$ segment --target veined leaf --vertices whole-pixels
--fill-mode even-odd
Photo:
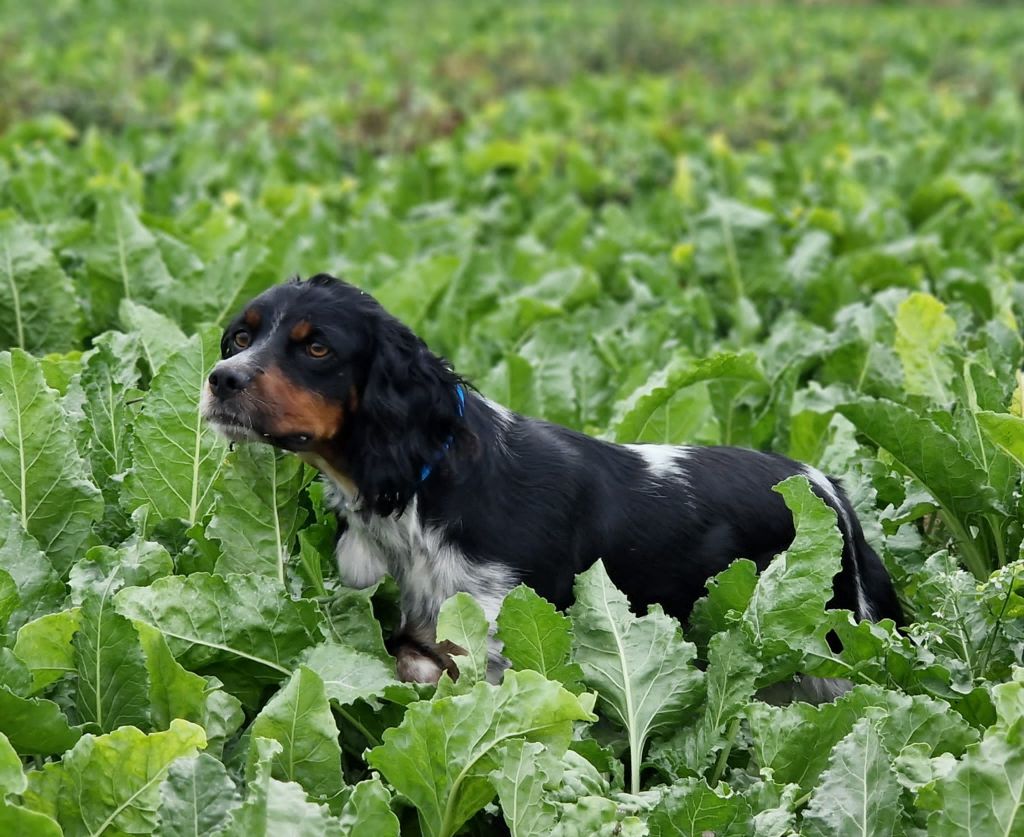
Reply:
[[[168,729],[172,720],[178,717],[206,727],[205,717],[207,682],[204,678],[185,669],[173,658],[163,636],[157,628],[142,622],[137,622],[133,625],[138,635],[138,642],[145,659],[145,669],[148,676],[144,685],[148,685],[149,713],[153,727],[158,730]]]
[[[399,837],[400,822],[390,807],[391,794],[379,779],[372,779],[361,782],[354,786],[339,815],[342,832],[347,837]]]
[[[307,600],[293,600],[274,582],[261,576],[241,575],[220,576],[194,572],[188,576],[170,576],[159,579],[149,586],[125,588],[115,596],[115,605],[122,615],[154,626],[163,633],[173,654],[186,668],[193,669],[224,661],[245,660],[257,663],[280,676],[290,676],[290,666],[302,651],[321,640],[321,617],[314,603]]]
[[[651,837],[668,837],[676,835],[696,835],[712,833],[718,837],[744,837],[751,833],[750,805],[744,797],[721,786],[712,789],[704,780],[688,779],[673,785],[663,797],[649,818]]]
[[[987,576],[987,561],[979,552],[970,529],[971,521],[975,515],[999,511],[994,490],[988,483],[986,474],[965,455],[956,439],[925,416],[888,400],[866,398],[836,408],[876,444],[885,449],[911,474],[923,484],[940,504],[945,522],[952,529],[964,551],[964,560],[977,578]]]
[[[987,438],[997,447],[1013,459],[1019,468],[1024,469],[1024,418],[1015,415],[996,413],[988,411],[980,411],[975,414],[975,418]]]
[[[171,764],[167,774],[160,786],[160,801],[157,813],[159,825],[155,833],[159,837],[205,837],[216,832],[226,819],[230,811],[241,803],[239,795],[223,764],[206,752],[192,757],[178,759]]]
[[[20,794],[27,788],[27,781],[20,758],[4,735],[0,732],[0,833],[12,835],[31,835],[31,837],[60,837],[61,831],[56,822],[46,816],[4,801],[9,794]]]
[[[774,489],[783,496],[793,516],[796,533],[792,544],[761,573],[743,618],[753,640],[770,658],[790,650],[813,656],[831,656],[824,638],[828,627],[824,618],[825,606],[833,596],[832,579],[841,567],[842,537],[836,526],[836,512],[814,494],[806,477],[793,476],[780,483]]]
[[[123,327],[137,336],[148,364],[151,375],[155,375],[171,355],[184,348],[188,340],[175,321],[139,303],[124,299],[119,305],[119,318]]]
[[[556,611],[555,607],[525,585],[519,585],[506,595],[497,619],[496,638],[502,642],[502,652],[516,670],[532,669],[551,679],[557,680],[571,690],[577,690],[583,673],[578,665],[568,663],[572,643],[570,619]]]
[[[22,754],[60,754],[75,744],[82,735],[82,727],[72,727],[56,702],[39,698],[27,698],[16,695],[5,685],[0,690],[0,731],[6,735],[12,745]]]
[[[276,578],[283,585],[285,581],[285,567],[291,554],[297,530],[305,518],[299,507],[299,499],[305,479],[305,465],[298,457],[279,452],[266,445],[244,444],[228,455],[217,483],[212,518],[207,528],[207,535],[221,542],[221,555],[214,570],[221,575],[233,572],[259,573]]]
[[[899,801],[901,790],[889,756],[882,744],[880,736],[870,718],[862,718],[854,726],[851,732],[835,745],[829,760],[829,764],[812,796],[803,818],[802,832],[810,837],[858,837],[892,834],[900,813]]]
[[[150,504],[152,522],[170,518],[183,519],[190,527],[200,521],[213,503],[213,484],[223,465],[226,445],[202,419],[199,410],[200,398],[208,374],[219,354],[219,335],[211,328],[190,339],[184,347],[170,356],[154,377],[136,422],[131,447],[133,466],[126,480],[122,497],[127,508],[133,510],[144,504]]]
[[[558,818],[558,811],[554,802],[548,798],[561,776],[561,767],[542,743],[516,739],[509,742],[504,748],[499,766],[492,772],[491,780],[495,787],[501,806],[504,819],[514,837],[538,837],[549,834]]]
[[[443,603],[437,621],[437,642],[449,641],[467,653],[451,655],[459,670],[458,683],[453,685],[448,677],[441,678],[456,693],[466,692],[476,683],[486,678],[488,658],[488,623],[482,607],[468,593],[458,592]],[[447,688],[439,684],[439,689]]]
[[[950,388],[954,372],[951,362],[943,356],[943,349],[955,343],[956,323],[946,312],[946,307],[932,295],[915,291],[900,304],[895,319],[896,332],[895,349],[903,367],[904,387],[910,394],[927,396],[939,404],[947,404],[951,399]]]
[[[663,613],[660,607],[652,605],[647,616],[638,618],[630,610],[627,598],[613,585],[600,561],[576,578],[576,601],[570,609],[574,630],[574,658],[581,666],[587,686],[597,692],[602,712],[626,731],[629,740],[631,774],[630,791],[635,794],[640,790],[640,769],[646,744],[650,737],[679,723],[687,711],[702,695],[702,674],[691,663],[695,653],[694,645],[683,640],[678,623]]]
[[[668,365],[654,373],[648,381],[627,397],[616,404],[609,424],[615,439],[627,442],[635,441],[641,437],[644,426],[658,408],[664,405],[681,389],[701,381],[716,379],[741,379],[760,383],[765,380],[757,357],[751,353],[724,353],[697,360],[681,353],[672,358]]]
[[[93,522],[102,515],[103,501],[99,491],[92,482],[88,467],[77,451],[69,423],[54,391],[46,386],[37,360],[16,348],[13,352],[0,352],[0,494],[9,500],[23,528],[33,536],[58,571],[65,572],[88,536]]]
[[[25,806],[56,819],[66,834],[98,835],[106,833],[151,834],[156,826],[161,784],[175,758],[193,755],[207,743],[202,728],[185,721],[175,720],[168,731],[146,735],[132,727],[124,727],[104,736],[85,735],[60,762],[47,764],[43,769],[29,773],[29,786],[24,795]]]
[[[77,348],[82,326],[80,309],[73,284],[51,252],[36,241],[31,226],[21,221],[9,210],[0,213],[0,345],[34,353],[63,352]]]
[[[80,613],[78,607],[42,616],[23,625],[18,633],[14,648],[15,653],[25,664],[32,674],[33,693],[38,692],[65,675],[76,672],[75,657],[72,639],[80,624]]]
[[[341,771],[341,751],[338,741],[339,733],[332,714],[323,682],[315,672],[301,665],[292,677],[266,705],[253,722],[249,732],[254,742],[261,738],[272,739],[281,744],[281,749],[272,759],[271,773],[278,779],[297,782],[315,799],[325,802],[339,796],[344,784]],[[250,751],[250,763],[255,763],[260,755],[255,748]]]
[[[373,656],[346,645],[328,642],[316,646],[303,656],[302,663],[318,675],[323,682],[328,698],[341,706],[349,705],[360,699],[370,700],[383,694],[387,687],[400,685],[395,678],[394,667]]]
[[[416,806],[423,833],[432,837],[450,837],[496,793],[488,778],[501,756],[501,744],[515,738],[544,742],[559,755],[568,745],[573,721],[592,719],[587,707],[567,690],[531,671],[507,671],[499,688],[481,681],[468,694],[414,703],[408,709],[400,726],[385,731],[383,744],[369,752],[368,763],[383,774],[393,787]]]
[[[136,212],[120,194],[103,194],[99,199],[93,233],[83,255],[88,265],[88,272],[85,284],[90,302],[93,327],[99,330],[113,326],[121,299],[144,302],[160,310],[167,310],[174,283],[163,260],[156,238],[140,220]]]
[[[13,636],[22,625],[35,618],[58,609],[63,601],[65,592],[64,586],[52,565],[41,551],[36,543],[21,526],[20,520],[7,500],[0,496],[0,567],[10,576],[16,590],[17,600],[7,618],[6,633]]]
[[[147,727],[150,718],[148,673],[137,633],[131,623],[113,609],[113,595],[121,584],[115,573],[110,576],[102,589],[86,596],[80,610],[79,628],[73,639],[78,674],[76,707],[83,720],[96,723],[105,733],[124,725]]]

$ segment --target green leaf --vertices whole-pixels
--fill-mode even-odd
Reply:
[[[514,739],[505,746],[498,766],[490,776],[497,793],[505,821],[514,837],[538,837],[549,834],[558,818],[558,810],[554,802],[548,798],[561,778],[561,767],[542,743]]]
[[[80,613],[77,607],[44,616],[27,623],[19,630],[13,651],[26,665],[32,674],[33,692],[38,692],[67,674],[77,672],[72,638],[80,625]]]
[[[0,799],[0,833],[12,835],[31,835],[31,837],[62,837],[63,832],[57,822],[43,814],[35,812],[19,806],[10,804]]]
[[[65,588],[53,566],[41,551],[32,537],[27,534],[9,502],[0,496],[0,565],[12,581],[18,598],[7,618],[6,632],[12,636],[24,624],[37,617],[58,609],[63,601],[65,594]]]
[[[650,761],[672,776],[697,775],[713,760],[714,756],[726,743],[726,726],[739,715],[755,693],[755,682],[762,669],[747,634],[735,628],[715,635],[709,644],[708,663],[705,679],[707,694],[703,717],[696,728],[682,728],[676,734],[652,747]]]
[[[399,837],[400,822],[390,807],[391,795],[386,787],[378,778],[361,782],[354,786],[339,815],[342,832],[347,837]]]
[[[18,606],[20,602],[17,586],[9,573],[0,567],[0,627],[6,628],[9,618]]]
[[[242,803],[239,795],[223,764],[205,752],[196,756],[178,759],[171,764],[166,777],[160,785],[160,801],[157,813],[159,825],[155,833],[159,837],[205,837],[216,832],[226,819],[230,811]]]
[[[981,742],[968,748],[962,760],[946,775],[939,779],[918,804],[933,809],[928,821],[928,834],[937,837],[978,837],[996,835],[1019,837],[1024,833],[1024,719],[1003,730],[989,732]]]
[[[723,353],[696,360],[684,353],[677,354],[664,366],[657,371],[639,388],[616,404],[609,424],[614,439],[629,442],[642,438],[644,427],[658,409],[666,404],[679,390],[702,381],[721,379],[738,379],[761,383],[765,380],[757,356],[748,352],[742,354]]]
[[[956,323],[946,312],[946,306],[929,294],[915,291],[898,306],[895,321],[895,350],[902,364],[904,388],[909,394],[925,396],[940,404],[950,403],[951,398],[950,388],[954,374],[952,363],[943,355],[943,349],[955,343]]]
[[[123,196],[111,192],[99,198],[93,231],[83,254],[88,269],[85,287],[89,296],[93,327],[98,331],[114,325],[120,300],[140,301],[166,312],[174,284],[161,255],[156,238],[143,224],[134,210]]]
[[[72,747],[82,736],[81,728],[71,726],[58,705],[50,700],[20,697],[5,686],[0,688],[0,733],[4,733],[17,751],[23,754],[59,754]]]
[[[128,392],[138,386],[140,375],[137,365],[141,352],[140,340],[134,336],[111,332],[94,339],[94,351],[90,352],[83,366],[80,380],[85,399],[83,406],[86,422],[88,451],[94,477],[98,485],[105,490],[108,503],[116,504],[120,478],[127,470],[130,464],[129,444],[133,412],[129,404]]]
[[[154,377],[137,419],[131,445],[132,468],[125,482],[122,498],[126,507],[132,511],[146,503],[151,507],[150,520],[183,519],[189,527],[200,521],[213,503],[213,485],[222,467],[226,445],[200,417],[200,398],[210,369],[219,357],[219,334],[213,329],[206,329],[188,341],[183,348],[170,356]]]
[[[328,801],[339,795],[344,784],[341,771],[341,751],[338,741],[339,733],[332,714],[323,682],[315,672],[301,665],[293,676],[263,708],[249,730],[253,741],[259,738],[273,739],[281,744],[281,750],[272,759],[272,775],[281,780],[298,782],[311,796],[320,801]],[[258,760],[258,752],[254,749],[250,751],[251,762]]]
[[[124,727],[104,736],[85,735],[60,762],[47,764],[43,769],[29,774],[29,787],[23,796],[26,807],[55,818],[67,834],[100,835],[110,829],[112,834],[150,834],[156,829],[161,784],[175,758],[193,755],[207,743],[201,727],[177,719],[167,731],[146,735],[132,727]]]
[[[118,547],[100,546],[91,548],[82,559],[72,567],[69,576],[72,603],[79,604],[91,593],[102,593],[112,583],[116,585],[115,590],[125,586],[141,586],[151,584],[155,579],[170,575],[173,571],[173,562],[165,547],[156,542],[145,540],[134,534]]]
[[[76,706],[80,717],[86,722],[95,722],[105,733],[123,725],[149,726],[149,679],[138,635],[130,622],[114,610],[113,595],[120,585],[116,575],[111,575],[103,589],[87,596],[80,609],[79,628],[72,640],[78,672]]]
[[[212,518],[206,530],[207,536],[220,541],[222,552],[215,566],[216,573],[247,572],[258,573],[277,578],[282,585],[285,580],[285,569],[292,551],[297,531],[305,516],[299,505],[299,498],[305,481],[305,465],[298,457],[277,451],[267,445],[243,444],[227,455],[224,468],[218,480]]]
[[[837,528],[835,511],[814,494],[806,477],[794,475],[775,486],[774,490],[781,494],[793,516],[796,534],[792,544],[761,573],[743,618],[754,642],[769,658],[791,650],[814,656],[831,656],[825,638],[828,626],[824,617],[825,607],[833,595],[832,579],[841,567],[842,536]]]
[[[158,629],[143,622],[138,622],[133,625],[137,633],[139,645],[144,655],[149,690],[148,694],[150,717],[153,727],[158,730],[168,729],[173,718],[181,718],[205,727],[207,681],[202,677],[186,670],[174,659],[163,636]]]
[[[652,837],[666,837],[670,835],[697,835],[711,833],[725,837],[729,835],[740,837],[750,834],[750,806],[746,799],[722,786],[712,789],[705,781],[690,779],[673,785],[650,815],[649,824]]]
[[[971,535],[971,521],[978,515],[998,511],[994,490],[988,483],[987,475],[966,456],[955,438],[941,429],[936,423],[918,412],[884,399],[865,399],[836,408],[857,426],[858,430],[892,455],[898,463],[923,484],[939,503],[945,522],[954,533],[964,551],[964,560],[978,578],[987,577],[989,570],[988,561]]]
[[[240,575],[220,576],[194,572],[188,576],[170,576],[156,580],[151,586],[126,588],[118,593],[115,600],[118,611],[126,617],[153,625],[163,633],[173,654],[188,669],[199,669],[217,662],[249,660],[283,676],[291,675],[290,666],[303,650],[320,642],[321,618],[314,602],[306,600],[293,600],[274,582],[261,576]]]
[[[974,414],[975,418],[986,437],[997,447],[1013,459],[1017,466],[1024,470],[1024,418],[1015,415],[995,413],[988,411],[979,411]]]
[[[466,653],[451,655],[459,671],[458,682],[453,688],[459,693],[467,692],[476,682],[486,679],[488,656],[488,622],[482,608],[470,594],[460,591],[442,604],[437,621],[437,642],[452,642]],[[450,684],[450,678],[443,678],[444,682]]]
[[[359,589],[339,587],[327,603],[325,610],[331,633],[339,644],[343,644],[374,657],[393,667],[394,663],[385,646],[380,623],[375,616],[372,599],[382,584],[378,583],[367,588]]]
[[[567,690],[531,671],[507,671],[499,688],[481,681],[467,694],[414,703],[408,709],[400,726],[385,731],[383,744],[369,752],[368,763],[383,774],[390,784],[417,807],[422,832],[433,837],[449,837],[494,797],[495,791],[487,776],[497,767],[503,742],[516,738],[543,742],[559,755],[567,748],[574,721],[592,719],[587,707]]]
[[[338,821],[330,816],[327,806],[315,804],[307,800],[306,795],[301,786],[293,782],[282,782],[273,778],[271,774],[273,761],[281,752],[281,745],[276,741],[255,737],[253,745],[256,756],[244,803],[232,811],[224,827],[215,834],[225,837],[278,837],[283,834],[292,837],[343,837]]]
[[[10,501],[23,528],[32,535],[58,571],[65,571],[90,533],[92,523],[103,514],[103,502],[100,493],[91,480],[89,468],[76,449],[72,430],[55,392],[46,386],[38,361],[16,348],[11,352],[0,353],[0,493]]]
[[[640,790],[640,770],[646,744],[650,737],[674,728],[702,694],[702,675],[691,663],[695,653],[694,645],[683,640],[677,621],[663,613],[659,606],[652,606],[646,616],[638,618],[630,611],[627,599],[611,582],[601,561],[577,577],[575,588],[576,601],[570,609],[574,630],[574,659],[582,668],[586,685],[597,692],[601,711],[626,731],[629,743],[631,772],[630,791],[635,794]]]
[[[395,676],[394,666],[349,646],[328,642],[312,648],[302,659],[303,665],[315,672],[323,682],[328,698],[343,707],[351,704],[360,699],[368,700],[382,695],[387,687],[400,685]]]
[[[774,707],[756,701],[745,708],[758,764],[772,769],[774,781],[781,783],[798,783],[805,791],[812,789],[825,766],[828,751],[852,730],[856,721],[867,714],[872,718],[887,750],[895,757],[908,743],[927,743],[933,753],[948,752],[959,755],[966,746],[977,739],[977,733],[946,702],[919,695],[910,696],[876,687],[858,686],[832,703],[819,706],[797,703],[784,707]]]
[[[7,210],[0,213],[0,345],[34,353],[63,352],[77,347],[82,326],[81,312],[72,283],[53,254],[35,240],[32,228]]]
[[[10,793],[20,794],[27,786],[27,780],[24,774],[21,761],[16,751],[4,734],[0,732],[0,800],[2,800]]]
[[[758,579],[757,567],[752,561],[739,558],[718,574],[707,580],[706,584],[708,595],[699,599],[695,604],[689,620],[690,633],[706,645],[715,633],[725,631],[740,621],[752,598]]]
[[[496,637],[502,644],[502,653],[516,670],[532,669],[539,672],[549,679],[557,680],[571,690],[577,691],[582,672],[577,664],[568,662],[571,649],[571,620],[556,610],[554,606],[525,585],[519,585],[506,595],[497,619]]]
[[[852,837],[872,834],[885,835],[893,833],[900,811],[900,788],[888,754],[872,721],[867,717],[856,722],[851,732],[835,745],[829,759],[829,764],[811,798],[803,819],[802,833],[810,837]]]
[[[151,375],[155,375],[162,367],[172,354],[184,349],[188,340],[175,321],[141,304],[127,300],[122,300],[119,307],[119,318],[123,327],[137,336],[148,364]]]

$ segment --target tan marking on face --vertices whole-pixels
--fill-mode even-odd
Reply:
[[[295,324],[291,330],[289,335],[292,340],[298,342],[306,340],[312,332],[312,327],[309,321],[303,320]]]
[[[359,403],[359,394],[354,384],[350,388],[348,395],[348,411],[353,414],[358,409]]]
[[[262,318],[258,309],[250,308],[245,311],[243,318],[243,322],[249,327],[253,329],[258,328],[261,323]]]
[[[333,438],[341,431],[344,421],[344,410],[342,404],[328,399],[318,393],[299,386],[286,377],[278,367],[272,367],[263,374],[258,376],[251,387],[257,399],[269,405],[266,428],[272,434],[282,436],[300,434],[311,436],[315,440],[327,440]]]

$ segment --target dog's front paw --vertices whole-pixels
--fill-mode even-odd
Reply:
[[[396,665],[398,679],[404,682],[412,682],[436,685],[445,669],[436,657],[409,643],[405,643],[396,651]]]

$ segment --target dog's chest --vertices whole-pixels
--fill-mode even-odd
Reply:
[[[338,542],[336,553],[341,578],[346,585],[358,588],[370,586],[389,573],[396,581],[400,591],[403,613],[408,623],[432,625],[443,602],[458,591],[468,592],[480,603],[489,620],[494,620],[505,593],[516,583],[512,574],[502,566],[471,560],[445,536],[441,527],[422,523],[415,499],[401,516],[364,516],[347,512],[343,498],[334,504],[340,515],[346,518],[348,527]]]

